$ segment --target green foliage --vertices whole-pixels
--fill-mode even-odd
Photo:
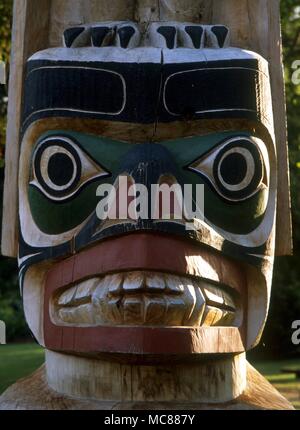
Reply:
[[[281,257],[276,260],[272,292],[271,305],[268,321],[263,335],[262,344],[257,350],[265,355],[271,353],[278,356],[297,352],[297,347],[292,344],[291,339],[292,331],[291,327],[293,321],[300,320],[300,267],[299,263],[300,253],[300,173],[299,165],[300,161],[300,86],[296,86],[292,81],[292,76],[295,70],[291,67],[295,61],[300,59],[300,0],[281,0],[282,16],[282,26],[284,53],[288,123],[291,181],[292,210],[294,245],[294,257]]]
[[[11,32],[12,6],[12,0],[0,0],[0,60],[8,63],[9,59]],[[5,98],[7,97],[6,88],[2,85],[0,85],[0,160],[3,160],[4,149],[5,135],[5,129],[6,103]],[[3,167],[3,162],[0,161],[0,168]]]
[[[19,292],[17,274],[17,265],[15,261],[2,258],[0,260],[0,320],[6,321],[7,329],[7,337],[8,341],[21,337],[28,336],[29,332],[25,322]],[[12,9],[12,0],[0,0],[0,61],[4,61],[8,65],[10,48]],[[4,174],[4,150],[7,101],[7,88],[0,84],[0,197],[2,202]]]
[[[280,258],[276,261],[270,313],[267,326],[263,336],[263,340],[258,352],[278,354],[284,354],[297,351],[291,342],[291,325],[293,321],[300,319],[300,266],[299,262],[300,254],[300,168],[300,86],[293,85],[292,78],[292,65],[295,60],[300,60],[300,0],[281,0],[285,71],[289,136],[292,204],[294,235],[294,257]],[[8,328],[8,339],[10,340],[28,333],[25,325],[16,277],[17,269],[15,263],[3,258],[0,262],[0,318],[6,321]],[[0,60],[9,61],[10,35],[12,8],[12,0],[0,0]],[[3,181],[3,157],[5,126],[6,103],[5,99],[6,95],[6,87],[0,86],[0,191],[2,195]]]
[[[0,5],[0,60],[7,61],[9,57],[10,47],[11,22],[12,12],[12,0],[1,0]]]
[[[8,341],[19,338],[27,337],[29,334],[25,321],[19,292],[17,270],[17,266],[16,261],[1,259],[0,264],[0,320],[5,321],[7,328],[7,337]]]

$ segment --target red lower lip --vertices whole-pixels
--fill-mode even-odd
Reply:
[[[120,237],[101,242],[95,246],[54,265],[47,275],[47,285],[52,287],[53,291],[60,288],[90,277],[125,271],[133,271],[140,270],[172,273],[185,276],[196,276],[227,285],[241,292],[241,286],[245,285],[245,278],[243,270],[238,264],[223,255],[215,253],[204,247],[180,238],[147,233],[139,233]]]

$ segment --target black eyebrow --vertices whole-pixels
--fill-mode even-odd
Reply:
[[[23,132],[33,122],[39,119],[50,117],[76,117],[102,119],[109,121],[127,122],[139,124],[168,123],[193,119],[227,119],[234,118],[256,120],[269,127],[268,119],[264,117],[264,89],[270,82],[262,70],[258,59],[245,60],[237,59],[195,63],[172,63],[168,64],[148,63],[120,63],[37,60],[28,61],[23,112]]]

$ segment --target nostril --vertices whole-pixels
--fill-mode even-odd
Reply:
[[[176,169],[176,164],[167,148],[157,143],[153,144],[149,143],[135,145],[125,156],[120,167],[120,171],[127,172],[133,176],[136,181],[141,180],[148,183],[156,183],[160,175],[165,172],[169,172],[174,173]]]

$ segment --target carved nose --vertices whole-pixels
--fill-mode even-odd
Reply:
[[[175,177],[178,182],[179,175],[177,166],[170,153],[166,148],[159,144],[154,144],[149,143],[145,144],[140,144],[135,146],[132,150],[128,152],[121,165],[118,175],[125,174],[133,178],[134,182],[144,185],[150,190],[152,184],[159,184],[161,176],[170,176]]]
[[[155,220],[169,219],[175,215],[180,216],[180,196],[176,165],[169,151],[160,144],[147,144],[135,145],[126,155],[115,178],[115,189],[114,198],[112,199],[109,214],[109,218],[115,218],[121,220],[127,220],[137,221],[139,217],[136,212],[138,204],[142,215],[142,219]],[[173,193],[169,191],[172,186]],[[139,202],[137,205],[136,198]]]
[[[80,249],[92,241],[96,241],[103,238],[115,236],[130,232],[135,232],[139,230],[156,231],[160,230],[166,233],[171,229],[170,224],[164,225],[156,226],[155,220],[173,219],[177,214],[181,214],[180,196],[173,192],[170,198],[170,202],[163,204],[157,200],[157,195],[160,197],[158,189],[153,197],[152,192],[152,186],[165,184],[168,186],[175,184],[180,185],[182,190],[182,181],[179,180],[180,173],[176,163],[171,154],[166,148],[159,144],[146,143],[133,145],[131,150],[125,155],[123,160],[113,178],[116,192],[109,202],[109,216],[103,220],[98,216],[96,211],[89,221],[77,236],[75,240],[76,248]],[[135,200],[131,206],[133,208],[131,213],[129,210],[132,200],[128,194],[128,187],[137,184],[143,185],[147,189],[146,197],[149,203],[145,205],[145,218],[140,216],[136,216],[138,209]],[[123,176],[123,181],[119,181]],[[123,197],[119,198],[120,193]],[[152,217],[153,213],[155,218]]]

